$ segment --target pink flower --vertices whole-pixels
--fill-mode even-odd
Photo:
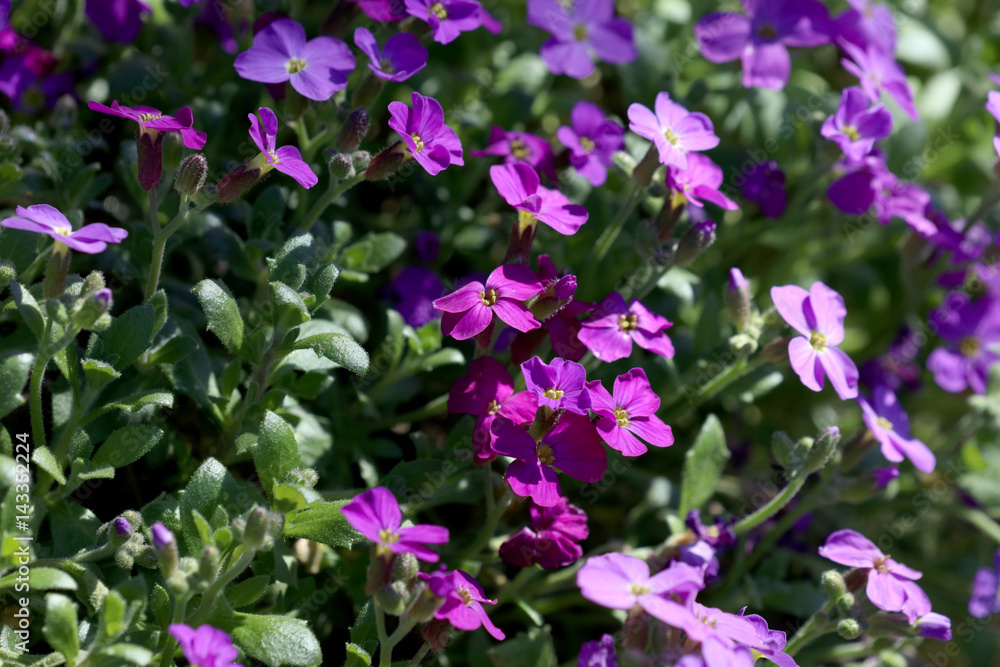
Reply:
[[[673,358],[674,348],[665,331],[673,325],[665,318],[650,311],[638,300],[633,300],[627,307],[623,298],[618,292],[612,292],[601,303],[591,316],[583,322],[578,335],[579,339],[598,360],[610,362],[630,356],[633,342],[645,349],[667,358]]]
[[[592,403],[591,408],[599,417],[595,425],[603,440],[610,446],[628,456],[637,456],[647,452],[647,447],[639,438],[657,447],[666,447],[674,444],[672,429],[655,415],[660,405],[660,398],[653,392],[643,368],[635,368],[625,374],[617,377],[614,383],[614,394],[609,394],[599,381],[588,382]]]
[[[503,156],[505,164],[520,162],[527,164],[539,172],[543,173],[552,180],[556,180],[555,164],[556,160],[552,148],[547,140],[530,133],[513,131],[508,132],[497,126],[493,126],[490,133],[488,146],[484,149],[470,151],[471,155],[476,157],[487,156]]]
[[[176,113],[176,117],[163,114],[157,109],[146,106],[126,107],[119,105],[117,101],[113,101],[109,107],[94,101],[90,101],[87,106],[92,110],[135,121],[139,124],[141,132],[155,136],[157,132],[172,131],[180,131],[184,145],[193,150],[199,150],[206,144],[207,134],[193,129],[193,115],[190,108],[186,106],[179,109]]]
[[[443,544],[449,541],[449,533],[447,529],[437,525],[421,524],[401,528],[402,515],[398,502],[393,494],[385,487],[375,487],[356,496],[352,501],[341,508],[341,512],[350,524],[368,539],[376,544],[376,553],[381,556],[387,556],[391,553],[397,554],[410,553],[422,560],[429,562],[438,562],[439,555],[427,548],[425,544]]]
[[[238,657],[238,651],[233,645],[231,637],[225,632],[208,625],[201,625],[196,629],[184,624],[171,624],[168,630],[178,641],[188,662],[199,667],[243,667],[237,663],[232,662]]]
[[[580,415],[586,416],[591,405],[591,397],[586,385],[586,370],[582,365],[556,357],[550,365],[543,362],[536,356],[520,364],[524,376],[527,389],[535,395],[539,406],[544,406],[553,410],[565,410]]]
[[[126,229],[110,227],[103,223],[87,224],[74,232],[72,225],[64,215],[52,206],[41,204],[26,207],[16,206],[16,216],[4,219],[0,224],[4,227],[45,234],[74,250],[88,254],[95,254],[104,251],[109,243],[119,244],[129,235]]]
[[[484,284],[474,280],[450,294],[434,301],[434,308],[442,313],[442,332],[458,340],[466,340],[482,332],[492,324],[494,314],[510,326],[520,331],[527,331],[538,328],[540,324],[521,302],[536,296],[541,288],[541,284],[532,270],[522,265],[503,265],[494,270]]]
[[[715,134],[712,122],[706,115],[696,112],[690,112],[682,106],[672,101],[668,93],[660,92],[655,99],[655,113],[642,104],[634,103],[628,108],[628,116],[630,120],[630,129],[638,135],[653,141],[658,150],[661,163],[687,169],[687,152],[708,150],[717,146],[720,140]]]
[[[701,572],[695,567],[676,561],[672,562],[669,568],[651,576],[648,564],[639,558],[617,553],[612,553],[590,558],[578,571],[576,581],[584,598],[607,608],[628,610],[637,605],[656,618],[669,617],[674,608],[686,609],[683,605],[668,599],[668,595],[676,595],[685,600],[692,600],[697,592],[705,587]]]
[[[571,204],[568,198],[559,191],[541,187],[539,176],[531,166],[523,163],[513,163],[490,167],[490,176],[500,195],[519,212],[519,219],[524,223],[530,223],[536,220],[543,222],[560,233],[567,235],[575,234],[588,218],[588,213],[583,206]]]
[[[724,178],[723,170],[706,156],[697,153],[693,153],[687,156],[688,167],[684,169],[674,166],[667,166],[666,171],[666,185],[672,190],[681,194],[687,202],[700,208],[704,207],[702,199],[714,204],[726,210],[737,210],[739,206],[720,191]]]
[[[582,555],[583,551],[579,543],[588,537],[587,516],[582,509],[569,503],[564,497],[556,505],[547,508],[534,505],[530,508],[531,527],[524,527],[501,545],[499,552],[501,559],[508,563],[522,567],[530,567],[536,563],[544,569],[556,569],[576,562]]]
[[[413,92],[411,96],[412,109],[402,102],[391,102],[388,106],[391,117],[388,125],[399,134],[406,146],[409,154],[416,161],[431,175],[435,175],[452,164],[464,165],[461,143],[455,131],[445,124],[443,108],[437,100]]]
[[[483,604],[495,605],[497,601],[485,598],[485,594],[481,586],[470,575],[460,570],[447,571],[443,566],[440,571],[429,574],[420,573],[420,577],[426,580],[431,591],[437,596],[445,599],[441,607],[435,612],[435,618],[449,621],[456,629],[469,631],[484,627],[491,636],[498,640],[506,639],[504,632],[495,626],[486,613]]]
[[[277,117],[271,109],[261,106],[259,113],[263,123],[259,122],[256,115],[248,114],[251,125],[250,136],[262,153],[251,162],[251,168],[260,168],[262,177],[268,170],[275,169],[290,176],[306,189],[313,187],[318,181],[318,177],[304,161],[298,149],[292,146],[276,147],[276,137],[278,128]]]

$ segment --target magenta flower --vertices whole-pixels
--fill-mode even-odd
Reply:
[[[415,35],[407,32],[398,33],[389,38],[384,48],[380,48],[373,34],[367,28],[359,27],[354,32],[354,42],[370,59],[369,68],[378,78],[389,81],[398,82],[406,80],[425,68],[428,58],[428,52]]]
[[[607,118],[601,109],[595,104],[585,101],[579,101],[574,107],[571,113],[571,126],[561,126],[557,132],[558,139],[570,152],[570,165],[584,178],[597,188],[606,182],[608,169],[613,165],[613,156],[615,152],[624,149],[625,130],[620,124]]]
[[[483,25],[481,5],[477,2],[465,0],[405,0],[406,10],[408,14],[426,22],[432,27],[434,41],[443,44],[447,44],[454,40],[463,32],[475,30]]]
[[[638,300],[633,300],[627,307],[623,298],[618,292],[611,292],[601,303],[589,318],[583,322],[578,335],[579,339],[596,358],[607,363],[630,356],[633,342],[643,348],[666,358],[672,358],[674,354],[673,346],[665,331],[673,325],[665,318],[650,311]]]
[[[879,386],[874,389],[871,403],[862,396],[858,396],[857,400],[863,412],[863,419],[876,441],[880,443],[882,454],[888,460],[895,463],[901,462],[905,458],[909,459],[918,470],[927,473],[933,471],[936,461],[934,454],[922,441],[910,438],[908,417],[901,407],[895,394],[889,389],[883,386]]]
[[[633,27],[629,21],[614,16],[614,0],[589,0],[585,2],[564,3],[557,0],[527,0],[527,24],[549,31],[553,36],[541,47],[541,57],[553,74],[563,74],[579,79],[587,77],[595,70],[595,59],[618,65],[634,61],[639,56],[634,44]]]
[[[977,618],[985,618],[1000,612],[1000,548],[995,552],[993,567],[987,567],[978,569],[972,583],[972,592],[968,605],[968,610],[970,615]]]
[[[853,361],[837,347],[844,339],[844,320],[847,311],[842,297],[836,292],[817,280],[808,291],[794,285],[771,288],[771,296],[776,308],[784,320],[802,335],[789,341],[788,352],[791,365],[805,386],[819,392],[824,386],[824,376],[828,376],[840,399],[855,398],[858,394],[858,371]]]
[[[904,70],[896,61],[890,52],[885,52],[876,47],[860,48],[848,42],[842,45],[849,57],[841,60],[842,65],[848,72],[857,77],[863,90],[872,102],[879,102],[883,91],[893,97],[904,111],[914,120],[919,120],[919,115],[914,104],[914,97],[906,78]]]
[[[506,478],[514,493],[523,497],[530,497],[538,506],[551,507],[560,502],[561,495],[556,468],[573,478],[586,483],[594,483],[600,480],[606,471],[607,463],[606,453],[594,428],[587,417],[568,412],[563,414],[557,425],[537,443],[524,429],[505,418],[496,418],[491,428],[495,437],[494,448],[498,454],[516,459],[507,467]]]
[[[354,497],[352,501],[341,508],[341,512],[350,524],[369,540],[375,543],[376,554],[385,557],[394,554],[412,553],[416,557],[427,562],[438,562],[439,555],[425,546],[429,544],[446,544],[449,539],[449,530],[438,525],[423,524],[401,527],[402,515],[398,502],[392,492],[384,487],[374,487]]]
[[[1000,91],[990,91],[988,94],[988,100],[986,106],[986,108],[991,114],[997,122],[1000,122]],[[995,149],[1000,156],[1000,134],[997,134],[993,140]]]
[[[290,176],[306,189],[313,187],[318,181],[318,177],[304,161],[298,149],[292,146],[276,147],[276,138],[278,127],[276,114],[270,108],[260,107],[259,113],[263,123],[259,122],[256,114],[247,114],[251,124],[250,137],[262,153],[250,162],[250,167],[260,169],[261,177],[273,168]]]
[[[476,157],[489,156],[503,156],[505,164],[521,162],[529,165],[552,180],[556,180],[555,163],[555,156],[549,142],[542,138],[526,132],[508,132],[495,125],[491,131],[486,149],[469,151],[471,155]]]
[[[663,620],[672,618],[677,609],[686,611],[685,607],[666,597],[672,595],[691,601],[699,590],[705,588],[701,573],[698,569],[674,560],[667,569],[651,576],[648,563],[638,558],[618,553],[611,553],[590,558],[577,572],[576,583],[585,599],[607,608],[629,610],[637,605],[656,618]]]
[[[890,135],[892,128],[892,116],[882,103],[869,108],[869,102],[863,91],[856,87],[848,87],[842,91],[840,106],[834,114],[827,118],[821,129],[822,136],[836,143],[850,161],[859,161],[869,154],[877,141]]]
[[[743,0],[746,16],[728,12],[715,12],[704,17],[695,25],[694,32],[702,53],[710,62],[721,63],[741,58],[743,73],[743,84],[745,88],[759,87],[782,90],[788,82],[792,65],[787,47],[815,47],[829,42],[831,25],[826,7],[816,0]]]
[[[725,178],[722,169],[706,156],[697,153],[693,153],[687,156],[687,168],[683,169],[672,165],[666,167],[666,185],[674,191],[682,195],[686,201],[699,208],[704,208],[704,203],[700,200],[705,200],[727,210],[737,210],[739,206],[719,190]]]
[[[16,216],[3,219],[0,223],[3,227],[45,234],[62,244],[74,250],[88,254],[96,254],[104,251],[109,243],[119,244],[128,236],[128,230],[112,227],[102,223],[94,223],[86,225],[75,231],[69,221],[60,211],[49,205],[40,204],[26,207],[16,206]]]
[[[270,84],[289,82],[299,94],[313,101],[325,101],[347,86],[347,76],[355,69],[355,59],[348,46],[341,40],[323,36],[307,41],[304,26],[291,19],[283,18],[275,21],[254,35],[252,48],[237,56],[234,64],[237,72],[243,79]]]
[[[499,556],[505,562],[521,567],[530,567],[536,563],[544,569],[555,569],[569,565],[579,560],[583,552],[579,543],[588,538],[587,515],[582,509],[569,503],[567,499],[563,498],[553,507],[540,507],[533,504],[530,509],[531,527],[524,527],[503,543],[499,549]]]
[[[592,402],[591,408],[599,417],[595,425],[603,440],[610,446],[628,456],[637,456],[646,452],[647,448],[643,441],[657,447],[666,447],[674,444],[672,429],[655,415],[660,405],[660,398],[653,392],[643,369],[635,368],[615,379],[613,396],[597,380],[587,383]]]
[[[484,627],[491,636],[498,640],[505,640],[505,634],[493,624],[483,607],[483,603],[494,605],[498,601],[485,598],[485,594],[481,586],[470,575],[460,570],[447,571],[443,566],[440,571],[429,574],[420,573],[421,578],[426,580],[431,591],[437,596],[445,599],[441,607],[435,612],[435,618],[449,621],[451,625],[460,630],[469,631]]]
[[[411,98],[413,106],[412,110],[404,103],[396,101],[390,103],[388,107],[391,115],[389,126],[399,134],[405,143],[411,157],[415,160],[431,175],[435,175],[452,164],[464,165],[460,140],[454,130],[444,123],[444,113],[439,101],[413,92]]]
[[[169,631],[178,641],[188,662],[199,667],[243,667],[239,664],[233,662],[238,656],[238,651],[233,645],[231,637],[225,632],[208,625],[201,625],[196,629],[184,624],[170,624]]]
[[[559,358],[554,358],[551,364],[546,364],[537,356],[524,362],[521,366],[527,389],[535,395],[539,406],[544,406],[554,410],[566,410],[573,413],[586,416],[591,405],[591,396],[586,384],[586,370],[581,364]]]
[[[951,345],[935,349],[927,358],[927,367],[932,373],[937,384],[947,392],[958,393],[970,387],[976,394],[985,394],[991,368],[1000,358],[994,348],[996,343],[1000,343],[1000,311],[995,300],[987,296],[973,302],[966,302],[954,308],[942,308],[932,312],[932,320],[938,324],[937,334]]]
[[[838,44],[850,43],[862,49],[873,47],[885,53],[894,53],[896,48],[897,32],[895,17],[887,7],[869,0],[846,0],[852,6],[833,20],[833,37]]]
[[[142,24],[141,13],[150,13],[151,9],[146,3],[139,0],[86,0],[85,13],[87,17],[96,26],[105,41],[124,43],[131,43],[137,37]]]
[[[465,340],[479,334],[492,324],[494,312],[504,323],[520,331],[527,331],[538,328],[540,324],[521,302],[536,296],[542,287],[533,271],[522,265],[505,265],[497,268],[488,277],[485,284],[474,280],[452,293],[435,301],[434,308],[444,313],[442,317],[442,332],[458,340]]]
[[[387,22],[394,21],[399,21],[407,17],[403,0],[357,0],[362,11],[370,18],[374,20]]]
[[[586,642],[582,645],[578,661],[578,667],[619,667],[619,663],[615,652],[615,641],[613,636],[609,634],[603,634],[600,641],[594,640]]]
[[[779,219],[783,214],[787,204],[787,194],[785,188],[785,175],[775,160],[770,160],[764,163],[755,165],[751,171],[747,174],[742,186],[742,196],[758,205],[763,215],[768,218]]]
[[[155,138],[157,132],[176,131],[180,132],[185,146],[193,150],[199,150],[206,144],[207,134],[193,129],[193,116],[190,107],[182,107],[177,112],[176,117],[163,114],[157,109],[147,106],[125,107],[119,105],[117,101],[113,101],[109,107],[94,101],[90,101],[87,106],[92,110],[135,121],[139,124],[141,133],[149,133]]]
[[[869,570],[865,593],[869,600],[880,609],[891,612],[903,612],[911,624],[931,611],[931,603],[926,594],[914,581],[922,578],[922,573],[905,566],[882,553],[874,543],[855,531],[844,528],[831,534],[824,545],[819,548],[819,555],[840,564]]]
[[[704,114],[697,112],[692,113],[679,104],[672,102],[668,93],[659,92],[655,101],[655,113],[643,105],[636,103],[631,104],[628,109],[631,130],[637,134],[652,141],[658,150],[661,163],[687,169],[687,152],[708,150],[719,145],[719,138],[715,135],[712,121]]]
[[[588,220],[588,213],[583,206],[570,203],[569,199],[559,191],[541,187],[538,174],[529,165],[522,163],[497,165],[490,168],[491,179],[501,196],[519,212],[519,219],[524,223],[529,223],[535,220],[541,221],[562,234],[573,235]]]

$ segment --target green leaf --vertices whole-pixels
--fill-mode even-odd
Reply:
[[[282,329],[288,330],[309,320],[311,316],[310,312],[301,295],[289,286],[281,282],[271,282],[271,303],[275,310],[275,316],[274,325]]]
[[[152,333],[150,337],[150,342],[162,328],[166,323],[168,316],[168,302],[166,294],[163,289],[159,289],[153,296],[149,303],[154,309],[154,320],[152,329]]]
[[[73,577],[59,569],[44,567],[35,567],[30,569],[28,579],[28,585],[31,590],[77,590],[77,584]],[[15,572],[0,579],[0,590],[14,587],[18,581],[19,574]]]
[[[236,644],[248,655],[271,667],[316,667],[322,662],[322,653],[319,643],[306,621],[283,616],[246,614],[236,612],[233,617],[217,620],[218,627],[231,634]]]
[[[89,388],[95,391],[121,376],[111,365],[101,360],[88,358],[83,360],[81,363]]]
[[[312,235],[306,232],[302,232],[287,240],[273,259],[267,257],[268,275],[269,280],[282,282],[297,290],[301,287],[306,277],[307,269],[315,253],[315,240]]]
[[[152,305],[144,304],[129,309],[115,319],[103,335],[104,357],[116,370],[121,371],[129,366],[148,348],[153,336],[156,317],[156,312]]]
[[[126,629],[125,620],[126,603],[121,594],[114,590],[109,593],[105,599],[101,610],[100,625],[100,635],[102,639],[111,639],[118,635]]]
[[[81,421],[81,426],[112,410],[119,409],[132,414],[149,405],[154,405],[168,408],[172,408],[174,404],[174,395],[167,391],[152,391],[154,392],[141,393],[119,399],[106,404],[99,409],[95,410]]]
[[[343,667],[367,667],[371,665],[371,658],[368,652],[356,644],[350,643],[346,643],[346,652],[347,656]]]
[[[154,655],[149,649],[137,645],[124,643],[118,643],[106,648],[101,651],[101,656],[107,656],[116,660],[114,664],[121,665],[121,660],[125,660],[129,663],[145,667],[151,663]]]
[[[160,585],[156,583],[151,595],[151,608],[157,624],[162,627],[166,627],[170,620],[171,614],[170,597],[166,590]]]
[[[52,593],[45,596],[46,607],[45,620],[43,628],[43,633],[49,644],[64,656],[67,664],[74,665],[79,651],[79,645],[76,604],[68,597],[57,593]]]
[[[726,445],[724,432],[721,423],[715,415],[710,415],[705,421],[693,445],[686,454],[681,492],[680,515],[685,517],[690,510],[700,508],[712,495],[730,454]]]
[[[292,429],[279,415],[267,410],[261,423],[258,441],[252,452],[254,461],[261,483],[269,496],[272,492],[274,482],[284,481],[292,469],[299,465],[299,449]]]
[[[270,583],[271,579],[269,575],[257,575],[241,582],[233,586],[227,591],[226,596],[231,606],[237,608],[251,605],[255,602],[263,595]]]
[[[45,446],[41,446],[34,449],[32,456],[32,460],[42,469],[62,485],[66,485],[66,480],[63,473],[63,468],[59,463],[52,452]]]
[[[207,329],[215,334],[231,354],[239,351],[243,343],[244,329],[244,323],[235,300],[226,286],[221,281],[205,279],[198,283],[193,289],[200,302],[208,321]]]
[[[557,667],[558,663],[551,634],[551,626],[545,626],[541,628],[533,628],[526,632],[520,632],[514,638],[508,639],[498,646],[492,647],[487,652],[492,663],[497,667]]]
[[[36,338],[41,339],[44,334],[45,319],[42,311],[38,303],[30,292],[23,287],[16,281],[11,280],[10,289],[18,311],[25,322]]]
[[[351,337],[343,334],[326,333],[307,337],[295,342],[294,349],[311,349],[318,355],[328,359],[359,375],[364,375],[368,372],[369,364],[369,355],[360,344]]]
[[[350,636],[351,642],[361,647],[366,653],[370,654],[374,653],[378,644],[378,634],[372,600],[370,598],[362,607],[354,623],[350,629]]]
[[[339,270],[334,264],[328,264],[318,271],[310,281],[308,288],[315,295],[317,300],[314,306],[314,309],[326,301],[339,275]]]
[[[4,228],[0,228],[0,257],[10,260],[18,273],[25,271],[36,258],[36,248],[38,247],[39,235],[33,232]]]
[[[400,256],[406,248],[406,240],[395,234],[388,232],[384,233],[369,233],[357,242],[345,248],[341,257],[341,262],[344,269],[366,273],[375,273],[386,267]]]
[[[119,468],[129,465],[138,460],[152,449],[164,435],[164,431],[157,427],[149,425],[129,425],[115,431],[109,436],[96,452],[91,461],[91,469],[109,465]]]
[[[339,509],[350,501],[344,500],[314,505],[300,511],[291,518],[284,526],[284,536],[291,538],[304,538],[332,546],[349,548],[353,544],[363,539],[361,535],[350,525]]]
[[[21,353],[8,355],[0,361],[0,418],[4,417],[26,401],[20,394],[26,383],[34,361],[34,356],[30,353]]]
[[[180,497],[180,516],[182,532],[190,552],[198,554],[202,547],[200,536],[192,514],[195,509],[203,516],[211,516],[217,506],[222,505],[232,517],[247,511],[260,495],[252,492],[249,487],[245,488],[236,483],[223,464],[213,458],[209,458],[195,471]]]

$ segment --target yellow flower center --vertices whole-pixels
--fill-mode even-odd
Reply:
[[[858,129],[852,125],[848,125],[843,128],[843,131],[853,143],[860,139],[860,135]]]
[[[891,558],[891,555],[884,555],[876,560],[874,564],[874,568],[877,572],[882,573],[886,573],[891,571],[886,562]]]
[[[500,407],[499,403],[495,400],[491,400],[487,407],[487,413],[492,415],[497,413]]]
[[[812,331],[810,338],[810,344],[814,349],[819,350],[823,350],[827,345],[826,335],[818,331]]]
[[[397,542],[399,539],[399,535],[390,529],[384,528],[379,531],[379,540],[384,544],[391,544]]]
[[[554,454],[552,448],[548,445],[540,445],[537,450],[537,455],[540,462],[544,465],[551,465],[554,461]]]
[[[671,129],[669,127],[664,133],[666,138],[673,146],[677,146],[679,139],[678,135]]]
[[[559,400],[563,398],[565,392],[563,390],[553,387],[545,390],[544,395],[547,398],[553,400]]]
[[[473,601],[471,594],[468,588],[458,588],[456,592],[466,606],[470,606]]]
[[[878,417],[876,421],[879,427],[885,430],[893,430],[893,424],[889,420],[884,417]]]
[[[630,585],[630,590],[634,596],[638,596],[645,595],[651,592],[651,589],[647,586],[640,584],[634,583]]]
[[[415,145],[415,149],[417,152],[421,152],[425,146],[425,144],[420,135],[416,133],[412,133],[411,137]]]
[[[535,215],[528,211],[522,209],[518,211],[518,218],[519,226],[523,228],[535,225],[537,219]]]
[[[577,24],[574,29],[574,36],[577,41],[585,41],[588,37],[587,27],[583,24]]]
[[[530,156],[531,152],[523,140],[515,139],[510,142],[511,153],[520,160],[525,160]]]
[[[973,357],[978,353],[980,346],[979,338],[971,337],[964,337],[960,344],[960,352],[967,357]]]
[[[306,68],[306,61],[302,59],[298,58],[291,58],[286,64],[286,71],[291,74],[296,74],[302,71]]]
[[[270,162],[273,164],[279,164],[280,160],[276,155],[275,151],[268,151],[268,155],[270,158]]]
[[[619,329],[623,331],[627,331],[636,330],[638,323],[638,316],[634,314],[624,314],[620,316],[618,324]]]
[[[498,292],[494,289],[490,289],[480,293],[481,300],[484,306],[491,307],[495,305],[498,299]]]
[[[61,227],[54,230],[57,234],[68,237],[72,234],[72,228],[63,228]]]
[[[620,407],[616,407],[613,412],[615,418],[618,426],[623,427],[627,426],[630,422],[626,409]]]
[[[162,114],[143,113],[140,118],[141,122],[149,122],[157,120],[161,118]]]
[[[448,18],[448,13],[441,2],[436,2],[430,6],[428,11],[429,15],[433,14],[440,20],[444,20]]]
[[[579,140],[580,144],[584,151],[588,153],[593,151],[595,148],[595,142],[587,137],[581,137]]]

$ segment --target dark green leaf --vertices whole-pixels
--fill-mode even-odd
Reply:
[[[400,256],[406,248],[406,241],[394,233],[388,232],[384,233],[370,233],[357,242],[347,247],[343,252],[341,260],[344,269],[366,273],[375,273],[386,267]]]
[[[32,567],[29,572],[28,585],[31,590],[77,590],[77,584],[73,577],[59,569],[44,567]],[[0,589],[15,587],[19,574],[15,572],[0,579]]]
[[[332,546],[349,548],[353,544],[363,539],[361,535],[350,525],[340,511],[341,507],[350,501],[345,500],[314,505],[298,512],[284,527],[284,536],[291,538],[304,538]]]
[[[686,453],[682,485],[680,507],[680,515],[685,517],[690,510],[700,508],[712,495],[730,454],[726,444],[725,437],[721,423],[715,415],[709,415],[697,437],[694,444]]]
[[[205,279],[198,283],[193,289],[201,304],[206,316],[208,323],[207,329],[216,335],[230,353],[237,353],[243,344],[244,324],[236,302],[226,286],[221,281]]]
[[[541,628],[533,628],[526,632],[520,632],[513,638],[508,639],[498,646],[493,647],[488,650],[488,654],[492,663],[496,667],[557,667],[558,663],[552,639],[550,626],[545,626]]]
[[[279,250],[274,258],[267,258],[268,274],[269,281],[281,281],[297,291],[305,281],[308,266],[312,260],[315,250],[315,241],[312,235],[306,232],[302,232],[287,240]]]
[[[253,493],[249,487],[239,486],[222,464],[214,458],[209,458],[195,471],[181,495],[180,502],[180,515],[182,531],[190,553],[200,553],[202,545],[192,512],[196,510],[204,516],[211,516],[217,506],[222,505],[232,517],[249,509],[259,497],[259,493]]]
[[[10,288],[14,301],[21,316],[36,338],[40,339],[44,334],[45,319],[41,308],[31,293],[20,285],[17,281],[11,281]]]
[[[294,343],[294,349],[311,349],[318,355],[326,358],[338,364],[359,375],[363,375],[367,373],[369,366],[369,359],[368,354],[360,344],[349,336],[343,334],[327,333],[307,337]]]
[[[309,320],[311,316],[309,310],[300,294],[290,287],[280,282],[271,282],[271,301],[276,313],[274,324],[282,329],[287,330],[297,326]]]
[[[0,418],[4,417],[24,403],[25,399],[20,394],[26,383],[34,361],[34,356],[30,353],[21,353],[7,356],[0,360]]]
[[[299,465],[299,450],[292,428],[278,415],[270,411],[266,411],[260,427],[258,441],[252,452],[255,465],[265,491],[270,495],[275,481],[279,482],[284,481],[292,469]]]
[[[346,646],[347,657],[343,667],[367,667],[371,665],[371,658],[368,652],[356,644],[348,643]]]
[[[115,319],[103,336],[104,352],[104,359],[112,364],[116,370],[120,371],[129,366],[148,348],[153,336],[156,317],[155,309],[150,304],[144,304],[129,309]]]
[[[271,578],[267,575],[258,575],[245,580],[233,586],[226,592],[226,596],[231,606],[237,608],[250,605],[257,601],[264,593],[270,583]]]
[[[59,463],[52,452],[45,446],[35,447],[32,453],[32,459],[39,467],[50,475],[62,485],[66,485],[66,480],[63,473],[63,467]]]
[[[350,638],[353,643],[360,646],[366,653],[370,654],[374,653],[378,645],[378,636],[374,610],[372,601],[370,598],[362,607],[354,623],[350,629]]]
[[[319,643],[306,621],[283,616],[235,613],[233,617],[219,620],[218,626],[232,635],[235,642],[248,655],[264,663],[269,667],[316,667],[322,662],[322,654]]]
[[[111,434],[99,448],[91,461],[91,469],[109,465],[118,468],[126,466],[138,460],[152,449],[164,435],[164,430],[150,425],[129,425],[117,430]]]
[[[79,645],[76,604],[68,597],[57,593],[52,593],[45,596],[46,607],[45,622],[43,629],[43,633],[49,644],[64,656],[67,664],[74,665],[79,651]]]

